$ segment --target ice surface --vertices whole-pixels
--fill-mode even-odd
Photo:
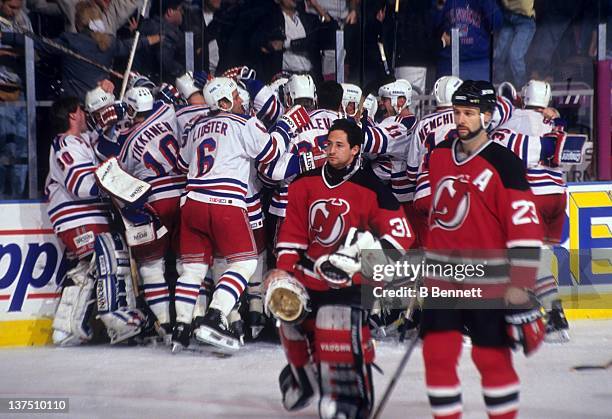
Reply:
[[[0,397],[69,397],[70,415],[51,416],[61,418],[243,418],[316,417],[316,403],[297,413],[286,413],[280,404],[277,377],[284,364],[284,356],[280,346],[260,343],[248,346],[231,358],[218,358],[211,355],[184,353],[172,356],[167,350],[159,348],[94,346],[74,348],[24,348],[0,350]],[[612,369],[577,372],[569,370],[577,364],[600,364],[612,360],[612,321],[582,321],[571,323],[572,342],[562,345],[546,345],[529,360],[517,353],[514,358],[522,383],[520,418],[543,419],[612,418]],[[384,412],[384,418],[429,418],[429,409],[425,391],[421,351],[416,349]],[[463,386],[464,418],[485,418],[484,405],[480,393],[479,376],[469,357],[469,347],[464,347],[460,369]],[[377,363],[385,372],[385,376],[375,373],[375,391],[379,397],[403,354],[403,346],[393,342],[382,342],[377,347]],[[17,418],[50,416],[17,414]]]

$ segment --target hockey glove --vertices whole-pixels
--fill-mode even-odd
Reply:
[[[163,83],[160,88],[158,94],[158,98],[167,104],[175,106],[185,104],[181,96],[176,87],[171,84]]]
[[[530,296],[530,300],[526,307],[518,308],[512,307],[508,308],[507,313],[505,317],[507,333],[510,339],[510,345],[515,350],[522,348],[525,355],[528,356],[535,352],[543,341],[545,334],[545,327],[541,305],[534,296]]]
[[[310,151],[308,152],[302,153],[298,156],[300,164],[300,174],[314,169],[323,166],[326,160],[326,152],[314,152]]]
[[[201,71],[194,71],[193,73],[194,85],[199,88],[203,88],[205,84],[209,81],[210,77],[208,73],[204,71],[200,70]]]
[[[243,79],[242,81],[244,84],[246,89],[250,96],[254,100],[257,95],[264,86],[263,82],[260,81],[255,79]]]
[[[294,134],[301,128],[305,126],[310,122],[310,118],[305,108],[300,105],[296,105],[290,109],[283,115],[279,119],[277,123],[278,126],[283,129],[290,134]]]
[[[558,131],[560,132],[552,132],[546,135],[541,138],[541,150],[540,159],[543,163],[545,165],[552,168],[559,167],[561,163],[562,154],[567,136],[565,132]]]

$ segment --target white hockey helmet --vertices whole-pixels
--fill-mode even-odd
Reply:
[[[342,83],[343,92],[342,103],[342,108],[344,112],[349,116],[353,116],[357,113],[362,94],[362,91],[360,87],[354,84]],[[347,108],[350,103],[355,103],[355,109],[352,114],[348,114]]]
[[[368,94],[363,103],[363,109],[367,111],[370,118],[374,119],[374,117],[378,109],[378,101],[376,97],[372,94]]]
[[[530,80],[522,89],[522,94],[523,102],[525,106],[541,107],[543,108],[548,107],[551,97],[551,88],[549,84],[544,81],[534,80]]]
[[[314,102],[316,99],[316,89],[314,81],[310,75],[292,75],[285,86],[285,91],[287,95],[291,98],[293,105],[296,99],[309,99]]]
[[[85,102],[85,108],[88,113],[92,113],[101,110],[114,103],[115,99],[114,95],[105,91],[100,87],[96,87],[86,93]]]
[[[221,110],[226,111],[230,111],[233,106],[233,92],[237,90],[238,87],[236,83],[233,79],[224,77],[216,77],[209,81],[203,88],[204,97],[205,101],[212,111]],[[226,109],[221,107],[219,103],[223,98],[230,102],[230,107]]]
[[[131,72],[128,81],[127,85],[127,89],[131,89],[135,87],[144,87],[152,91],[156,90],[157,86],[147,77],[139,73],[135,72]]]
[[[387,98],[391,99],[391,104],[398,114],[404,109],[410,105],[412,101],[412,87],[410,83],[406,80],[402,79],[397,79],[396,81],[386,84],[380,87],[378,92],[378,96],[382,98]],[[403,106],[398,106],[397,102],[398,98],[403,96],[407,100]]]
[[[243,84],[239,82],[237,86],[239,97],[241,98],[244,111],[247,116],[250,112],[251,107],[250,104],[251,98],[249,92],[245,89]]]
[[[153,109],[154,100],[153,96],[148,88],[144,87],[135,87],[128,90],[125,95],[124,100],[128,107],[128,114],[133,117],[135,113],[145,112],[149,111]]]
[[[187,100],[194,94],[200,92],[200,88],[196,87],[195,82],[193,76],[193,72],[189,71],[188,72],[179,77],[177,77],[175,81],[176,87],[179,92],[184,99]]]
[[[463,82],[463,80],[455,76],[442,76],[435,82],[433,90],[433,94],[435,97],[437,107],[448,107],[452,106],[452,97],[455,92]]]

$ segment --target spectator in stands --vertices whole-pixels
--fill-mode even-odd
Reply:
[[[149,51],[139,51],[137,60],[133,66],[141,73],[148,75],[150,79],[156,83],[163,82],[173,84],[176,78],[185,73],[185,37],[181,25],[183,21],[183,0],[157,0],[152,3],[150,18],[142,22],[140,30],[143,35],[161,34],[162,37],[158,47],[153,48]]]
[[[0,199],[18,199],[25,198],[27,173],[27,116],[25,106],[15,102],[24,100],[25,61],[23,48],[16,48],[3,42],[0,45],[0,103],[0,120]],[[17,27],[32,30],[31,22],[23,9],[23,0],[0,0],[0,16],[8,20]],[[0,24],[1,31],[14,32],[17,28],[4,24]]]
[[[317,33],[317,20],[313,15],[307,14],[302,8],[298,10],[296,0],[275,0],[275,4],[271,5],[268,12],[267,19],[263,20],[251,39],[251,46],[257,53],[257,62],[255,67],[259,76],[262,80],[270,80],[272,76],[282,71],[293,73],[309,73],[314,76],[315,80],[321,78],[320,62]]]
[[[502,21],[502,14],[496,0],[436,0],[433,10],[433,23],[436,35],[442,39],[443,47],[438,54],[437,73],[438,78],[452,73],[450,38],[451,28],[459,28],[460,48],[460,79],[490,80],[490,63],[491,46],[490,39],[492,31],[500,28]]]
[[[104,24],[106,32],[114,36],[119,28],[126,24],[131,15],[142,5],[143,0],[91,0],[100,11],[101,19]],[[75,20],[76,5],[81,0],[55,0],[58,6],[62,12],[65,18],[66,24],[65,31],[72,32],[78,31]]]
[[[101,13],[99,8],[91,2],[83,1],[76,5],[75,21],[77,33],[65,32],[53,41],[95,62],[107,67],[111,67],[115,57],[128,56],[132,40],[119,40],[106,32]],[[35,47],[47,53],[62,56],[62,79],[63,95],[84,98],[87,91],[93,89],[99,81],[110,77],[109,73],[79,59],[74,57],[62,54],[62,52],[43,43],[35,42]],[[12,45],[24,45],[24,38],[23,34],[2,32],[1,43]],[[138,48],[144,49],[159,42],[160,37],[156,33],[149,36],[141,37]]]
[[[203,70],[211,74],[216,74],[220,59],[220,54],[221,32],[224,26],[219,19],[219,14],[222,4],[222,0],[203,0],[202,6],[201,10],[194,5],[190,7],[189,11],[185,10],[183,27],[186,32],[189,31],[194,33],[194,63],[197,70]]]
[[[359,28],[357,24],[358,20],[358,11],[360,0],[305,0],[306,12],[317,15],[320,19],[322,23],[319,38],[322,51],[322,73],[325,80],[336,80],[335,45],[335,31],[341,28],[344,30],[345,77],[348,77],[348,72],[351,67],[356,71],[359,64]]]
[[[525,60],[526,55],[536,30],[534,0],[502,0],[503,10],[503,23],[496,40],[494,51],[494,73],[497,82],[508,81],[512,82],[516,86],[523,86],[527,81],[527,76]],[[510,70],[508,75],[507,69]]]
[[[417,94],[425,94],[428,67],[433,67],[435,63],[436,52],[442,49],[442,40],[434,35],[430,12],[431,0],[413,0],[406,3],[401,3],[399,11],[399,20],[397,38],[396,61],[395,76],[409,81]],[[394,14],[392,9],[387,12],[386,26],[388,42],[386,44],[393,48],[394,24]],[[391,53],[389,60],[393,59]]]

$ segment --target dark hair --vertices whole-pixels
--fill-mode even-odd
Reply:
[[[150,12],[150,16],[164,16],[169,9],[178,9],[184,2],[184,0],[154,0],[151,5]]]
[[[342,86],[334,80],[329,80],[325,81],[318,86],[317,92],[317,96],[318,108],[322,109],[326,109],[335,111],[339,110],[342,102],[343,90]]]
[[[77,111],[77,110],[81,104],[80,100],[76,97],[65,97],[59,99],[53,103],[50,113],[51,123],[51,127],[53,131],[53,135],[57,135],[66,131],[70,128],[69,115]]]
[[[347,135],[347,140],[351,147],[356,146],[361,146],[363,142],[363,132],[357,124],[351,120],[345,119],[338,119],[334,121],[329,129],[329,133],[337,130],[344,131]]]

